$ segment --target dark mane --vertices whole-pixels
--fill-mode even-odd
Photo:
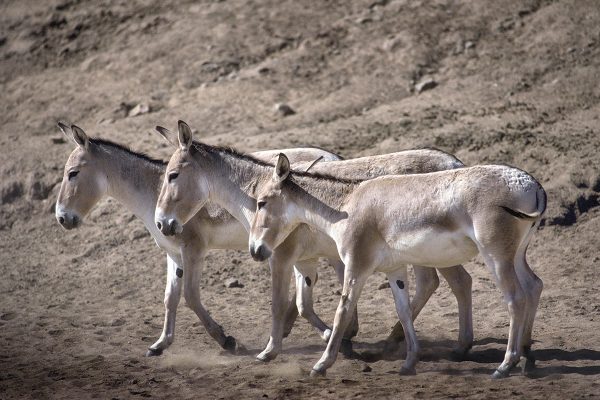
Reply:
[[[163,160],[156,159],[149,156],[144,153],[134,151],[127,147],[118,143],[113,142],[109,140],[97,138],[89,138],[90,143],[95,145],[108,147],[113,148],[123,151],[130,155],[134,157],[151,163],[157,165],[161,166],[165,166],[167,163]]]
[[[193,148],[197,151],[204,151],[210,153],[217,153],[229,155],[236,158],[248,161],[261,166],[274,168],[275,165],[258,159],[249,154],[241,152],[231,147],[221,146],[214,146],[199,142],[193,141]],[[332,181],[349,184],[357,184],[364,181],[364,179],[349,179],[336,177],[332,175],[326,174],[297,171],[292,169],[290,176],[307,177],[316,179]],[[315,149],[319,147],[311,147]],[[311,146],[307,146],[309,149]]]

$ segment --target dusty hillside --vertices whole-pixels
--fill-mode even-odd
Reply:
[[[598,396],[600,296],[597,287],[599,275],[600,186],[599,125],[600,9],[594,1],[352,1],[303,2],[293,1],[45,1],[25,0],[0,3],[0,168],[3,177],[0,187],[0,344],[0,392],[3,398],[120,398],[137,397],[208,398],[473,397],[580,398]],[[268,339],[270,286],[267,265],[255,263],[243,252],[211,251],[202,283],[203,302],[218,322],[249,349],[247,357],[223,354],[181,301],[174,344],[162,357],[144,358],[145,348],[159,336],[163,318],[164,256],[131,213],[110,199],[97,206],[80,229],[66,232],[54,220],[53,205],[72,144],[64,140],[55,125],[58,120],[79,124],[91,135],[111,139],[164,159],[172,151],[151,131],[157,123],[174,129],[177,119],[185,119],[208,143],[233,145],[245,151],[305,144],[318,145],[351,157],[432,145],[455,154],[466,163],[507,163],[530,171],[545,187],[550,198],[545,222],[530,246],[529,261],[545,284],[534,331],[538,368],[530,378],[516,375],[498,383],[487,378],[503,357],[508,321],[505,305],[480,259],[465,265],[474,278],[474,315],[476,344],[468,361],[452,362],[449,352],[457,334],[457,305],[444,282],[415,324],[424,350],[416,378],[397,375],[404,349],[382,356],[379,344],[396,320],[389,290],[376,290],[384,276],[373,276],[359,304],[362,325],[355,347],[363,359],[340,358],[324,380],[310,380],[308,372],[325,347],[305,321],[298,321],[279,358],[267,365],[253,361]],[[330,322],[339,297],[332,271],[324,267],[316,290],[317,310]],[[274,111],[275,103],[288,103],[297,113],[284,117]],[[224,288],[224,279],[237,277],[245,288]]]

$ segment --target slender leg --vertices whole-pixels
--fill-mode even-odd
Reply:
[[[310,375],[324,375],[327,369],[335,362],[343,337],[343,333],[350,322],[352,317],[352,312],[355,308],[359,297],[368,277],[370,273],[355,274],[352,265],[346,263],[343,289],[340,301],[335,315],[332,334],[325,351],[320,359],[313,368]]]
[[[448,283],[457,300],[458,305],[459,323],[459,331],[458,346],[453,351],[455,357],[462,359],[470,349],[473,343],[472,301],[472,278],[462,265],[458,265],[453,267],[439,269],[439,271]]]
[[[416,374],[415,366],[418,360],[419,346],[415,330],[413,324],[413,312],[411,309],[409,297],[409,286],[407,270],[406,266],[400,269],[387,274],[391,289],[394,296],[396,310],[400,321],[404,329],[405,337],[407,338],[406,345],[407,354],[404,364],[401,369],[401,374]]]
[[[435,269],[433,268],[417,266],[413,266],[416,282],[416,292],[411,302],[413,322],[415,320],[431,296],[439,286],[439,279]],[[386,341],[389,342],[399,342],[404,340],[404,330],[400,321],[398,321],[393,328]],[[393,282],[390,280],[390,287]]]
[[[181,295],[182,281],[177,275],[177,269],[180,267],[167,255],[167,280],[164,299],[165,311],[165,316],[162,334],[156,342],[149,347],[146,353],[146,356],[157,356],[162,354],[163,350],[170,346],[174,340],[174,335],[177,307],[179,303]]]
[[[352,319],[349,325],[346,329],[344,333],[344,339],[350,339],[354,337],[358,334],[359,329],[359,325],[357,307],[355,307],[353,313]],[[344,280],[344,271],[345,267],[343,262],[340,260],[331,260],[330,258],[329,263],[334,269],[337,278],[339,283],[343,286]]]
[[[323,340],[328,341],[331,334],[331,330],[316,314],[313,307],[313,287],[317,280],[317,260],[297,261],[295,267],[296,295],[296,304],[300,315],[309,321],[310,324],[316,329]]]
[[[514,265],[512,260],[508,261],[497,261],[492,257],[484,255],[484,259],[486,263],[495,273],[497,283],[504,296],[504,300],[507,305],[510,319],[509,334],[508,342],[504,360],[491,377],[495,379],[508,377],[512,368],[519,362],[522,351],[522,338],[524,323],[526,300],[525,294],[520,284],[516,274]]]
[[[270,338],[266,348],[256,358],[261,361],[269,361],[275,358],[281,352],[284,327],[284,319],[288,300],[290,280],[292,272],[292,266],[291,262],[287,256],[279,254],[277,248],[269,260],[271,269],[272,285],[272,325]]]
[[[533,326],[543,287],[543,281],[532,271],[527,262],[525,253],[526,251],[526,244],[523,250],[518,252],[515,258],[515,262],[517,275],[526,295],[526,305],[524,329],[521,344],[523,350],[523,354],[527,359],[524,366],[523,371],[525,373],[532,369],[535,365],[535,360],[531,351],[532,338],[531,340]]]
[[[292,330],[295,322],[299,314],[297,305],[296,304],[296,296],[294,295],[290,300],[288,304],[284,319],[284,331],[283,336],[284,338],[288,337]],[[298,290],[296,287],[296,294]]]
[[[226,336],[222,327],[211,317],[209,313],[202,304],[200,296],[200,284],[202,265],[205,253],[202,251],[186,247],[181,250],[181,252],[185,268],[183,277],[184,281],[184,295],[187,305],[193,310],[200,320],[209,335],[224,349],[232,353],[235,353],[241,350],[236,341],[232,336]]]

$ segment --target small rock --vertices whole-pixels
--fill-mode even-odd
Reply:
[[[121,102],[118,107],[113,110],[112,109],[112,114],[115,118],[119,119],[120,118],[125,118],[134,107],[132,104]]]
[[[464,45],[465,50],[466,49],[470,49],[475,47],[475,43],[472,41],[466,41]]]
[[[277,112],[284,117],[291,115],[296,114],[296,111],[294,110],[288,105],[284,103],[278,103],[276,104],[275,105],[275,111]]]
[[[2,46],[7,42],[7,38],[5,37],[0,37],[0,46]]]
[[[116,319],[111,322],[111,326],[115,327],[124,325],[125,324],[125,320],[124,320],[120,318]]]
[[[145,114],[150,112],[150,107],[146,104],[140,103],[131,109],[128,114],[129,117],[134,117],[140,115]]]
[[[372,370],[372,369],[368,364],[364,363],[362,366],[362,372],[371,372]]]
[[[385,289],[390,288],[389,281],[386,281],[378,285],[378,290],[382,290]]]
[[[438,84],[434,79],[430,78],[423,81],[415,85],[415,89],[417,93],[421,93],[421,92],[435,88]]]
[[[239,282],[238,279],[234,278],[227,278],[224,283],[225,287],[230,288],[242,288],[245,286]]]
[[[358,24],[366,24],[371,22],[374,20],[370,17],[368,16],[364,16],[356,19],[355,22]]]
[[[140,239],[148,235],[147,230],[139,228],[141,229],[135,229],[129,234],[129,238],[132,242],[133,241]]]
[[[384,41],[382,48],[383,50],[388,52],[392,52],[402,45],[402,43],[401,39],[397,37],[393,37]]]
[[[20,182],[12,181],[7,183],[3,185],[0,191],[0,199],[2,204],[10,203],[23,195],[23,184]]]
[[[13,319],[18,315],[14,312],[6,312],[8,313],[3,313],[0,317],[1,320],[8,321]]]

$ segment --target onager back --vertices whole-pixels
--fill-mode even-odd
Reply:
[[[509,339],[504,361],[493,374],[494,378],[506,377],[520,359],[521,354],[529,355],[531,343],[531,331],[543,284],[528,266],[525,255],[531,236],[538,226],[546,206],[546,195],[540,184],[526,172],[506,166],[479,166],[424,174],[388,176],[367,181],[339,179],[318,174],[290,172],[288,157],[282,154],[272,173],[257,176],[257,208],[250,233],[251,253],[257,259],[267,258],[297,224],[307,224],[325,233],[332,238],[345,265],[344,287],[335,318],[332,336],[322,357],[313,369],[313,373],[322,375],[335,361],[344,329],[348,322],[348,313],[356,304],[368,276],[377,271],[387,273],[394,296],[397,310],[407,338],[407,357],[401,371],[414,374],[418,355],[418,344],[411,319],[406,282],[406,268],[397,266],[404,264],[445,267],[468,261],[479,252],[494,276],[508,306],[510,318]]]

